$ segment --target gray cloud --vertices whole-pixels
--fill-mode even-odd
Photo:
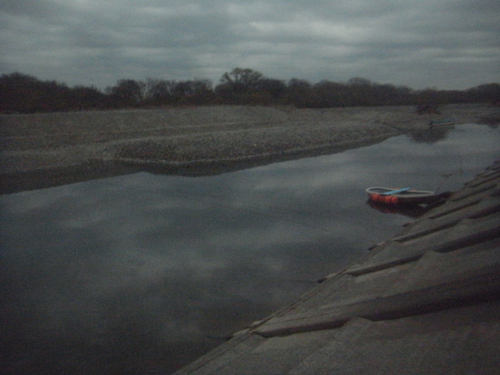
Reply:
[[[343,81],[355,76],[362,76],[378,82],[410,85],[415,88],[434,86],[441,88],[465,88],[498,80],[499,47],[497,36],[500,30],[497,22],[500,6],[496,0],[468,1],[464,0],[404,2],[392,0],[366,1],[362,0],[344,1],[305,0],[285,1],[248,1],[243,3],[229,0],[205,1],[160,1],[154,0],[132,1],[28,1],[7,0],[0,5],[0,45],[2,49],[0,73],[18,71],[46,79],[54,79],[72,84],[92,84],[102,87],[113,84],[120,78],[143,79],[147,77],[175,79],[207,78],[217,81],[223,73],[235,67],[249,67],[273,78],[303,78],[314,82],[323,79]]]

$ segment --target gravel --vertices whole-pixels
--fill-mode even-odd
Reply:
[[[93,172],[99,164],[108,164],[107,173],[127,173],[118,166],[134,165],[140,168],[162,166],[162,173],[180,173],[179,167],[191,167],[189,174],[207,174],[225,171],[223,164],[231,165],[230,170],[295,158],[330,153],[370,143],[376,143],[395,135],[428,129],[431,121],[447,118],[453,119],[455,123],[478,122],[487,118],[499,118],[499,109],[482,105],[465,105],[444,106],[439,114],[416,115],[415,108],[409,106],[387,107],[367,107],[320,109],[299,109],[287,107],[218,106],[140,110],[61,113],[0,116],[0,139],[2,150],[0,165],[4,188],[15,181],[28,180],[47,170],[53,177],[72,169],[85,169],[88,179],[93,177]],[[109,163],[113,163],[116,167],[110,168]],[[50,185],[50,180],[43,185]]]

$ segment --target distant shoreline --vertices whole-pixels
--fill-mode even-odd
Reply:
[[[380,142],[395,135],[428,130],[431,123],[471,123],[500,118],[500,108],[474,104],[442,106],[439,114],[416,114],[414,106],[384,107],[361,107],[318,109],[297,109],[292,107],[220,106],[196,107],[179,109],[79,112],[0,116],[0,137],[2,152],[0,162],[1,194],[40,188],[146,170],[155,173],[187,175],[191,176],[217,174],[287,160],[332,153]]]

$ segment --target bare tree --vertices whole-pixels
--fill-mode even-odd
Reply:
[[[231,72],[223,74],[220,80],[220,84],[218,87],[219,91],[228,91],[234,93],[243,93],[248,92],[257,88],[259,83],[263,77],[262,73],[246,68],[245,69],[239,68],[234,68]]]

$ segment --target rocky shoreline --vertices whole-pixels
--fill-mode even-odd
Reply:
[[[414,106],[389,107],[366,107],[319,109],[301,109],[282,107],[222,106],[96,112],[82,112],[0,116],[0,139],[2,150],[0,162],[1,183],[0,192],[7,193],[129,173],[139,170],[147,170],[155,173],[193,175],[209,175],[297,158],[327,154],[378,142],[399,134],[426,131],[435,123],[451,119],[454,123],[489,122],[499,119],[499,109],[485,105],[465,104],[443,106],[438,114],[416,114]]]

